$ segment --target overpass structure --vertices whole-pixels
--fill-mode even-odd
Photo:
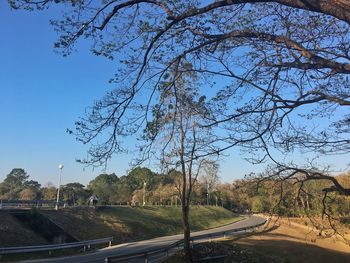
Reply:
[[[56,204],[56,201],[50,200],[23,200],[0,200],[0,210],[23,209],[41,208],[45,208],[54,209]],[[59,205],[62,206],[64,205],[64,202],[60,201],[59,200]]]

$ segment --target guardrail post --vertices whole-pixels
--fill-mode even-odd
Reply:
[[[148,253],[146,253],[145,256],[145,263],[148,263]]]
[[[84,252],[86,252],[86,246],[84,244]]]
[[[226,232],[224,232],[223,235],[224,238],[226,238]]]
[[[110,239],[109,243],[109,247],[111,247],[112,241]]]
[[[110,262],[109,261],[108,257],[106,257],[104,261],[106,263]]]

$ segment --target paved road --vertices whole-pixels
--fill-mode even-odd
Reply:
[[[145,252],[149,250],[160,248],[167,246],[183,238],[182,234],[177,235],[156,238],[148,240],[122,244],[102,249],[97,252],[81,255],[59,258],[38,260],[22,261],[22,263],[42,262],[61,263],[74,263],[78,262],[87,263],[103,263],[105,258],[113,256],[126,255],[132,253]],[[206,234],[213,234],[245,227],[253,226],[261,223],[266,220],[260,217],[252,216],[237,222],[224,226],[212,229],[195,232],[190,235],[193,237],[200,236]],[[208,237],[204,239],[208,240]]]

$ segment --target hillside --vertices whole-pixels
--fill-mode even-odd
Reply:
[[[114,238],[114,244],[151,238],[155,237],[180,233],[182,232],[181,207],[102,207],[97,209],[86,207],[77,207],[58,211],[41,211],[48,217],[68,233],[80,240],[85,240],[113,236]],[[218,207],[204,207],[191,207],[191,213],[190,220],[192,227],[192,231],[196,231],[214,227],[230,223],[239,220],[233,213],[225,209]]]
[[[26,228],[17,220],[11,215],[4,211],[0,211],[0,221],[1,219],[0,228],[0,247],[22,246],[26,246],[35,244],[39,245],[49,243],[45,239],[38,235],[30,229]]]

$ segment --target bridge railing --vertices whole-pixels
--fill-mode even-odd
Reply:
[[[55,207],[56,203],[56,201],[38,200],[0,200],[0,210],[3,209],[12,209],[31,208],[38,208],[42,207],[44,208],[49,207],[47,208]],[[59,205],[62,206],[63,206],[64,202],[60,201],[59,200]]]
[[[48,245],[29,246],[17,247],[8,247],[0,248],[0,254],[5,254],[22,253],[33,252],[48,251],[64,249],[76,248],[79,247],[84,248],[84,251],[92,245],[108,243],[110,247],[113,240],[113,237],[106,237],[108,238],[103,238],[91,240],[81,241],[77,242],[67,243]]]
[[[183,247],[183,240],[179,240],[169,245],[158,248],[152,249],[146,251],[134,253],[130,253],[122,255],[106,257],[105,259],[105,263],[122,262],[128,262],[135,259],[144,259],[144,262],[147,263],[151,257],[157,254],[164,254],[163,257],[164,259],[168,257],[174,249],[178,250]],[[229,236],[235,233],[255,229],[265,224],[266,220],[263,221],[263,222],[253,225],[245,227],[229,230],[222,231],[214,233],[210,233],[191,237],[191,243],[193,247],[195,241],[205,240],[206,239],[210,241],[215,238],[219,238]]]

